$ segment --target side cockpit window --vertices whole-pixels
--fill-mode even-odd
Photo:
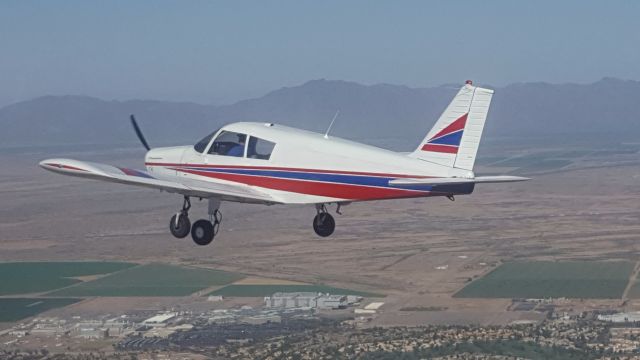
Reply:
[[[247,136],[244,134],[234,132],[226,131],[222,131],[216,138],[209,150],[207,154],[230,156],[239,157],[243,157],[245,148],[246,140]]]
[[[194,148],[197,152],[202,153],[204,152],[207,146],[213,137],[218,131],[219,130],[216,130],[205,137],[197,143],[194,146]]]
[[[247,151],[247,157],[249,158],[269,160],[272,152],[275,146],[275,143],[265,140],[251,136],[249,139]]]

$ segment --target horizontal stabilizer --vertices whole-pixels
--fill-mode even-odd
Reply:
[[[445,185],[479,183],[494,183],[517,182],[530,180],[530,178],[514,176],[479,176],[481,177],[469,178],[403,178],[390,180],[388,184],[393,185]]]

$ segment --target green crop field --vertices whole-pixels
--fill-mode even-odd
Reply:
[[[269,296],[277,292],[318,292],[343,295],[356,295],[366,297],[383,297],[384,295],[351,290],[331,287],[322,285],[229,285],[214,291],[208,295],[218,295],[232,297],[258,297]]]
[[[85,276],[111,273],[128,268],[135,264],[116,262],[14,262],[12,263],[0,263],[0,295],[10,295],[43,292],[61,288],[81,281],[73,278],[74,277]]]
[[[597,298],[608,299],[621,298],[635,264],[624,261],[609,262],[601,261],[592,261],[534,262],[517,262],[505,263],[485,276],[471,283],[454,295],[454,297],[465,298],[546,298],[551,297],[582,298]]]
[[[66,306],[72,304],[81,300],[82,299],[66,298],[0,298],[0,322],[14,322],[37,314],[51,309]]]
[[[243,275],[239,274],[201,268],[158,264],[149,264],[130,268],[120,272],[96,280],[83,283],[53,292],[49,296],[180,296],[184,296],[214,285],[225,285],[241,279]]]

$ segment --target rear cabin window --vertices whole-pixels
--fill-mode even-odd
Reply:
[[[243,134],[234,132],[227,131],[223,131],[218,135],[208,151],[208,154],[211,154],[227,156],[242,157],[244,156],[244,152],[247,135]]]
[[[275,146],[275,143],[265,140],[251,136],[249,139],[247,151],[247,157],[249,158],[269,160],[272,152]]]

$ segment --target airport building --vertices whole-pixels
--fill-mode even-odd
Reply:
[[[339,309],[344,308],[361,300],[362,297],[342,295],[336,295],[308,292],[295,292],[287,293],[279,292],[264,298],[265,308],[284,309]]]
[[[176,317],[178,314],[174,312],[168,312],[170,313],[159,314],[145,320],[143,322],[144,325],[153,326],[164,326],[167,321],[172,319]]]

